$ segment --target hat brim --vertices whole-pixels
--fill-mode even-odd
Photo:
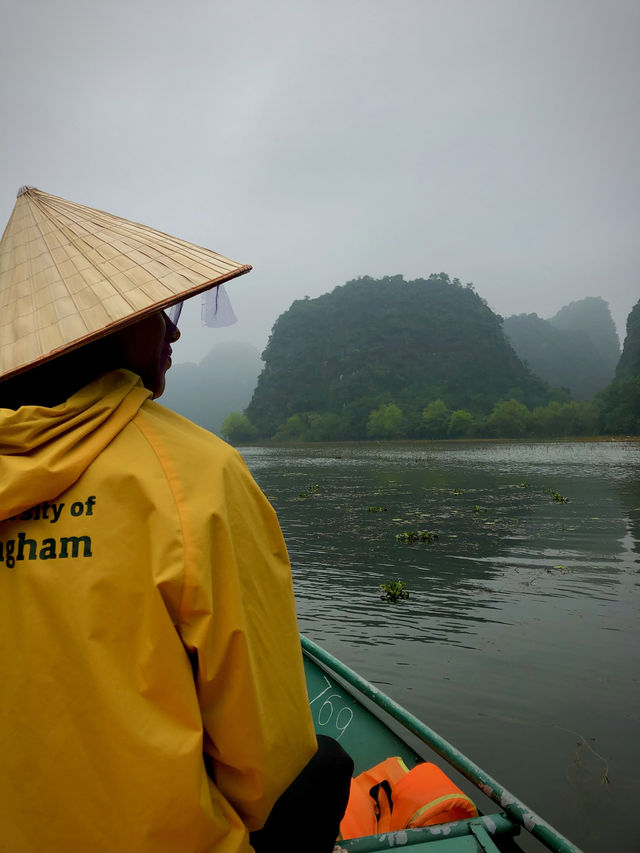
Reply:
[[[15,375],[134,323],[155,312],[249,272],[251,267],[204,248],[132,221],[61,199],[33,188],[22,188],[0,243],[0,380]]]

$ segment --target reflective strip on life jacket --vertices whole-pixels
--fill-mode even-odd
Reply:
[[[424,763],[418,765],[406,774],[393,788],[394,811],[391,826],[392,830],[443,823],[477,816],[477,809],[469,797],[463,793],[441,769],[432,763]]]
[[[477,810],[470,798],[463,794],[447,794],[418,809],[405,825],[408,829],[465,819],[477,816]],[[446,802],[446,808],[443,807]]]

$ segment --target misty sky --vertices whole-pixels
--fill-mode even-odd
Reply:
[[[421,277],[440,271],[473,283],[494,311],[504,315],[533,311],[546,318],[572,300],[599,295],[608,300],[621,337],[628,312],[640,296],[640,108],[640,2],[629,0],[185,0],[171,3],[160,0],[0,0],[1,95],[0,220],[3,229],[22,183],[135,220],[209,247],[255,268],[227,287],[240,322],[227,330],[202,330],[197,323],[198,304],[189,306],[175,360],[199,360],[217,341],[242,340],[263,348],[275,319],[297,298],[320,295],[359,275]]]

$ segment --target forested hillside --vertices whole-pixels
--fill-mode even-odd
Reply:
[[[640,434],[640,300],[633,308],[627,320],[626,335],[622,354],[617,367],[615,380],[598,396],[601,413],[601,428],[604,433],[636,435]]]
[[[627,319],[626,332],[626,337],[624,343],[623,351],[616,369],[616,379],[624,380],[640,376],[640,301],[635,304]]]
[[[471,419],[489,415],[500,400],[530,407],[543,406],[555,396],[547,384],[532,374],[522,363],[504,336],[499,315],[494,314],[474,289],[443,273],[409,282],[398,275],[377,280],[366,277],[349,282],[320,297],[297,301],[277,320],[263,356],[265,366],[246,414],[261,436],[285,438],[349,438],[406,436],[416,437],[433,435],[433,419],[425,418],[425,408],[436,403],[448,414],[463,412]]]
[[[620,352],[619,343],[613,320],[607,303],[600,298],[590,297],[572,303],[562,309],[551,319],[545,320],[534,314],[526,314],[511,316],[504,321],[503,328],[518,356],[527,363],[531,371],[554,386],[567,388],[576,399],[590,399],[613,379]]]

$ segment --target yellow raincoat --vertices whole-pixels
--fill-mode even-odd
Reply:
[[[122,369],[103,376],[55,408],[0,409],[0,850],[7,853],[206,853],[249,851],[248,830],[260,829],[275,801],[317,749],[304,684],[288,557],[275,515],[238,454],[216,437],[157,404],[135,375]]]

